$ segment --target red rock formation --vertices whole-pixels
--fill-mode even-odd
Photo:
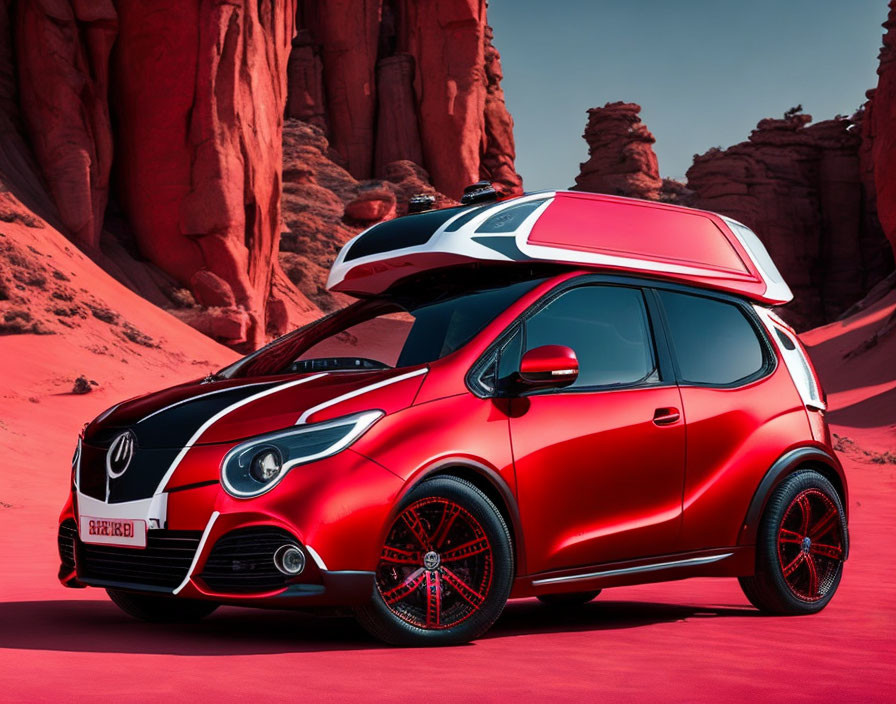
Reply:
[[[113,58],[115,77],[113,93],[120,129],[117,138],[120,197],[142,254],[191,289],[200,271],[215,275],[223,299],[236,301],[238,313],[227,312],[228,343],[256,347],[267,337],[266,309],[279,295],[272,287],[272,261],[279,245],[280,207],[281,134],[285,99],[286,63],[293,30],[295,4],[271,1],[226,3],[209,0],[197,4],[166,0],[149,4],[130,0],[118,0],[120,35]]]
[[[24,207],[52,221],[58,227],[62,228],[55,205],[49,196],[30,148],[23,136],[24,130],[19,105],[13,38],[13,19],[10,10],[11,0],[0,0],[0,191],[12,190]]]
[[[499,54],[493,45],[493,31],[491,27],[485,26],[485,47],[484,54],[487,89],[485,103],[485,120],[480,168],[480,179],[489,180],[502,191],[509,193],[522,193],[522,179],[515,170],[515,144],[513,134],[513,120],[507,109],[501,84],[503,73]]]
[[[483,174],[512,191],[521,186],[513,168],[512,122],[502,102],[500,62],[485,26],[485,0],[439,1],[425,8],[406,0],[200,0],[194,3],[171,0],[0,0],[0,190],[9,189],[50,224],[56,224],[119,280],[197,328],[233,346],[249,349],[318,313],[311,299],[327,310],[337,302],[322,289],[327,268],[338,247],[364,225],[402,213],[411,194],[431,191],[442,205],[450,202],[431,187],[426,169],[455,194]],[[290,228],[279,256],[283,115],[304,119],[313,137],[288,155],[284,218]],[[108,207],[111,168],[115,189]],[[291,42],[296,18],[302,29]],[[375,165],[380,180],[369,180]],[[16,213],[22,223],[33,216]]]
[[[287,69],[287,100],[286,117],[306,121],[326,131],[325,106],[322,73],[322,62],[313,44],[310,31],[306,29],[300,29],[292,41],[292,50],[289,57]]]
[[[890,0],[888,20],[883,25],[887,31],[883,38],[883,47],[880,54],[880,64],[878,70],[878,84],[872,100],[871,114],[867,116],[868,130],[872,140],[871,155],[874,167],[874,179],[876,190],[878,216],[895,254],[896,252],[896,128],[896,45],[896,0]]]
[[[108,180],[112,159],[112,136],[107,103],[109,54],[116,37],[116,13],[111,0],[38,0],[17,3],[15,24],[20,104],[33,150],[64,226],[76,242],[84,248],[98,249],[103,218],[108,198]]]
[[[284,127],[283,142],[283,195],[282,200],[283,218],[286,230],[281,235],[279,260],[287,275],[306,297],[324,311],[331,311],[346,299],[333,299],[327,293],[325,287],[329,264],[342,246],[362,228],[348,226],[343,220],[345,205],[358,195],[358,182],[344,169],[328,158],[329,145],[322,131],[314,126],[295,120],[287,120]]]
[[[318,51],[322,59],[327,121],[325,126],[334,156],[356,179],[382,176],[386,165],[396,161],[413,161],[427,170],[437,191],[459,198],[464,187],[483,178],[490,178],[506,192],[521,193],[521,179],[512,166],[515,156],[511,119],[504,104],[500,58],[491,41],[491,31],[486,24],[486,0],[436,0],[426,4],[411,0],[337,0],[325,3],[302,0],[298,24],[308,30],[313,50],[303,40],[294,47],[296,71],[305,76],[313,62],[308,51]],[[308,78],[296,81],[305,96]],[[288,115],[301,117],[292,107]]]
[[[626,196],[655,200],[659,199],[663,184],[659,174],[657,158],[652,148],[655,138],[641,121],[639,115],[641,107],[635,103],[616,102],[608,103],[602,108],[592,108],[588,110],[589,119],[583,136],[589,147],[589,161],[580,164],[580,173],[576,178],[575,190]]]
[[[421,134],[425,163],[436,189],[453,197],[459,197],[464,187],[479,180],[481,140],[483,134],[486,91],[485,66],[485,0],[438,0],[433,3],[420,3],[415,0],[402,0],[400,7],[402,25],[400,41],[415,58],[417,71],[415,85],[418,101]]]
[[[322,310],[328,312],[347,302],[347,297],[328,293],[325,286],[330,264],[345,243],[364,228],[376,221],[406,212],[409,196],[419,193],[429,193],[436,196],[438,208],[456,204],[435,191],[428,183],[428,174],[411,161],[390,162],[383,167],[384,180],[359,181],[328,157],[330,149],[327,139],[319,128],[296,120],[287,120],[284,127],[283,146],[283,218],[287,229],[282,233],[280,247],[280,262],[289,278],[307,298]]]
[[[347,170],[357,178],[368,178],[371,174],[374,150],[375,74],[382,0],[329,0],[325,3],[308,0],[303,3],[305,24],[319,43],[323,65],[323,80],[326,94],[328,135],[333,148],[343,157]]]
[[[375,174],[382,177],[386,165],[396,161],[409,160],[419,164],[423,163],[422,145],[417,122],[416,107],[413,85],[415,69],[413,56],[406,54],[398,54],[379,60],[377,67],[377,94],[378,98],[377,131],[375,154]]]
[[[795,323],[803,327],[828,322],[861,297],[892,268],[892,260],[876,222],[869,221],[868,194],[861,185],[859,153],[862,141],[857,124],[844,117],[812,124],[810,115],[795,114],[782,119],[762,119],[748,141],[724,150],[713,149],[698,157],[687,173],[689,189],[693,190],[692,205],[726,214],[749,225],[760,236],[796,296],[783,312]]]

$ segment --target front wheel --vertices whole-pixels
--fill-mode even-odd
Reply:
[[[409,492],[388,532],[376,573],[376,586],[371,602],[355,611],[359,623],[376,638],[395,645],[454,645],[474,640],[488,630],[502,612],[510,592],[514,573],[510,533],[499,511],[483,492],[472,484],[456,477],[444,476],[425,481]]]
[[[841,501],[832,484],[823,476],[813,470],[801,470],[786,478],[771,496],[760,523],[756,549],[756,571],[754,576],[740,578],[741,587],[751,603],[763,612],[784,615],[814,614],[824,608],[833,596],[840,582],[848,541],[847,525]]]
[[[219,604],[212,602],[172,597],[142,594],[115,589],[106,589],[107,593],[112,601],[123,611],[129,615],[139,620],[155,623],[185,623],[196,622],[209,615],[218,608]]]

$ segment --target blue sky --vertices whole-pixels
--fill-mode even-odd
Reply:
[[[642,105],[642,118],[658,140],[655,147],[662,175],[682,179],[694,155],[714,146],[726,147],[745,139],[761,118],[780,115],[798,103],[817,120],[853,112],[864,100],[865,91],[876,85],[877,58],[887,9],[885,0],[555,0],[490,0],[488,12],[505,73],[503,86],[515,126],[517,165],[527,190],[572,186],[581,162],[587,160],[587,145],[582,138],[587,108],[618,100],[632,101]]]

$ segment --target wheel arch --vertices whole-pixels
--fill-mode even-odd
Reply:
[[[756,490],[745,517],[738,544],[743,545],[755,545],[757,537],[759,523],[768,501],[775,489],[789,476],[799,470],[812,469],[829,480],[837,492],[842,504],[845,515],[848,521],[848,490],[845,475],[840,463],[833,454],[820,447],[807,446],[790,450],[777,459],[763,477]],[[844,559],[848,558],[849,542],[847,537]]]
[[[517,501],[511,489],[500,475],[492,468],[466,458],[454,458],[441,461],[417,474],[407,483],[396,503],[396,507],[408,492],[426,480],[441,476],[452,476],[468,481],[485,494],[497,508],[509,529],[513,548],[515,577],[526,574],[525,547]]]

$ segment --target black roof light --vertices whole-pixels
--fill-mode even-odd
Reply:
[[[480,181],[465,188],[464,193],[460,202],[467,205],[471,204],[498,201],[498,194],[490,181]]]
[[[434,195],[422,193],[424,194],[416,194],[410,197],[408,203],[408,214],[423,212],[433,209],[436,199]]]

